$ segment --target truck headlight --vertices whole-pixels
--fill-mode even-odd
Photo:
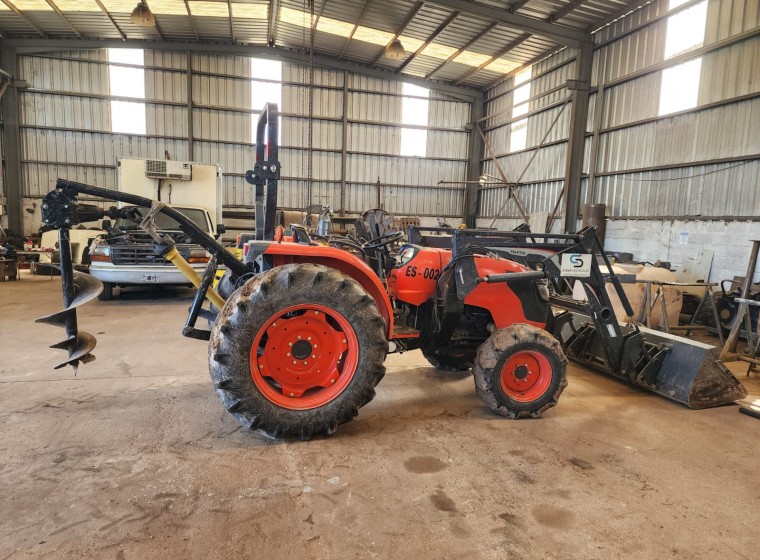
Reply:
[[[190,249],[187,260],[190,263],[205,263],[209,262],[210,258],[210,254],[203,249]]]
[[[93,261],[106,262],[110,262],[111,258],[111,247],[106,244],[101,244],[92,249],[90,253],[90,260]]]

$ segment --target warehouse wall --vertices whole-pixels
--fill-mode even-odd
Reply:
[[[60,177],[115,189],[116,167],[119,158],[165,158],[220,164],[223,172],[224,204],[228,211],[253,209],[253,189],[244,180],[245,171],[253,167],[254,147],[251,141],[251,114],[258,114],[260,107],[251,107],[251,88],[256,86],[248,57],[145,50],[147,121],[147,135],[110,133],[110,101],[106,50],[19,55],[20,79],[28,81],[28,88],[20,90],[20,135],[22,147],[22,189],[24,207],[33,207]],[[345,212],[356,213],[376,206],[378,178],[381,184],[381,205],[392,213],[427,217],[434,222],[436,216],[461,219],[464,209],[464,187],[439,186],[438,181],[464,181],[467,169],[470,104],[430,92],[427,157],[400,157],[401,82],[368,78],[338,71],[315,69],[313,139],[313,204],[330,204],[335,211],[341,207],[341,184],[345,182]],[[281,158],[283,177],[278,204],[287,208],[302,208],[307,168],[307,74],[301,66],[283,63]],[[26,233],[39,227],[39,213],[23,213]],[[347,130],[344,156],[343,128]],[[341,172],[345,156],[345,178]]]
[[[697,108],[658,118],[661,71],[686,59],[679,57],[664,61],[668,0],[657,0],[593,34],[595,46],[592,86],[603,86],[603,93],[592,92],[586,136],[582,203],[604,203],[608,206],[607,249],[632,252],[641,260],[669,260],[678,266],[704,249],[715,250],[711,280],[745,274],[751,238],[760,238],[760,76],[760,17],[757,0],[709,0],[704,47],[690,53],[703,55]],[[576,75],[574,51],[564,50],[533,66],[528,124],[528,149],[509,155],[509,136],[514,79],[496,85],[487,92],[487,135],[509,180],[517,180],[557,114],[562,114],[522,180],[529,184],[516,190],[527,212],[552,211],[563,184],[570,107],[561,108],[569,92],[561,86]],[[492,216],[499,215],[498,225],[506,228],[520,221],[514,201],[505,202],[506,189],[485,187],[480,194],[478,225],[490,225]],[[486,173],[499,175],[492,161],[482,164]],[[554,230],[561,229],[562,219],[555,222]],[[690,0],[682,9],[697,3]]]

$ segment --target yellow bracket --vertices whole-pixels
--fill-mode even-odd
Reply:
[[[164,257],[177,267],[190,282],[197,288],[200,286],[202,279],[198,274],[179,253],[176,248],[172,248]],[[206,294],[206,298],[210,300],[219,310],[224,306],[225,300],[210,286]]]

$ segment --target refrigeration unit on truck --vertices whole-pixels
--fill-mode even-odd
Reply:
[[[168,160],[136,159],[121,159],[118,166],[118,191],[150,198],[177,209],[210,236],[218,238],[222,233],[221,171],[220,166]],[[135,285],[188,285],[188,279],[168,261],[154,252],[152,239],[132,221],[120,218],[115,223],[103,222],[105,234],[94,242],[90,251],[90,273],[103,282],[104,286],[100,299],[111,300],[114,288]],[[162,213],[139,207],[133,207],[136,214],[154,219],[157,231],[171,237],[180,253],[198,273],[202,274],[210,258],[209,254],[181,231],[177,222]],[[128,206],[118,203],[122,209]]]

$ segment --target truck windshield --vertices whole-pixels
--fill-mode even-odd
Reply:
[[[204,211],[200,209],[177,207],[172,207],[176,210],[180,212],[204,231],[207,231],[209,226]],[[177,221],[162,213],[158,213],[155,218],[155,222],[158,230],[163,231],[179,231],[179,225]],[[138,225],[131,221],[124,219],[118,219],[115,226],[124,231],[138,229]],[[137,207],[138,210],[142,216],[146,216],[149,211],[147,208]]]

